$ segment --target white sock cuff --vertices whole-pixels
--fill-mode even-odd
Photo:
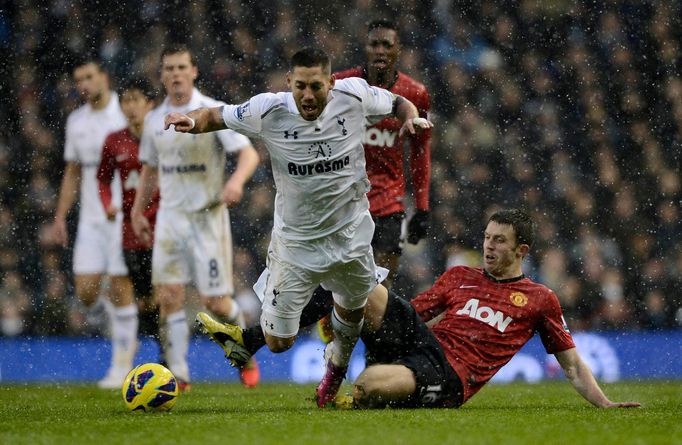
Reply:
[[[131,304],[124,306],[118,307],[114,307],[114,315],[117,316],[124,316],[122,317],[136,315],[138,314],[138,308],[136,304],[135,303],[131,303]]]
[[[241,309],[239,305],[235,299],[233,297],[231,304],[231,308],[230,312],[228,316],[228,322],[232,323],[233,325],[237,320],[238,322],[238,318],[241,313]]]
[[[351,338],[357,338],[360,334],[362,327],[364,323],[364,318],[356,323],[347,321],[341,318],[337,312],[335,307],[332,313],[332,327],[335,333],[339,333],[346,337]]]
[[[166,318],[166,322],[170,324],[181,320],[186,320],[186,313],[184,309],[179,311],[178,311],[168,315]]]
[[[360,327],[361,328],[364,323],[364,318],[360,320],[360,321],[356,323],[348,321],[342,318],[341,317],[338,313],[335,307],[334,307],[332,311],[332,321],[335,321],[350,329],[356,328]]]

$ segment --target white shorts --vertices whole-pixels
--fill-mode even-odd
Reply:
[[[102,221],[98,222],[84,221],[79,222],[73,252],[73,271],[75,275],[106,274],[112,276],[127,276],[128,272],[123,255],[122,244],[122,217],[120,216],[114,221]]]
[[[380,281],[371,246],[374,224],[368,210],[342,231],[318,240],[306,241],[294,241],[282,239],[273,233],[268,253],[267,267],[258,283],[264,284],[263,288],[253,287],[262,298],[261,325],[265,333],[283,338],[295,336],[298,332],[301,313],[309,301],[313,292],[320,284],[326,289],[332,291],[335,303],[351,311],[365,306],[369,294]]]
[[[167,209],[159,209],[156,221],[152,259],[152,284],[185,284],[194,283],[200,295],[206,297],[232,295],[234,291],[233,286],[232,243],[229,215],[225,205],[218,205],[210,209],[189,213]]]

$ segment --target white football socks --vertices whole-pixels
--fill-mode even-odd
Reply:
[[[128,371],[132,368],[133,362],[137,349],[137,338],[139,321],[138,314],[138,308],[136,304],[132,303],[125,306],[113,308],[113,316],[111,320],[112,361],[112,368]]]
[[[227,320],[228,323],[240,326],[240,327],[245,328],[246,326],[245,320],[243,314],[239,305],[236,300],[232,298],[231,310]]]
[[[335,308],[332,312],[331,322],[334,333],[334,339],[331,345],[331,360],[334,365],[341,367],[347,367],[350,360],[350,357],[360,335],[364,321],[364,319],[357,323],[354,323],[341,319]]]
[[[185,310],[181,310],[167,316],[162,328],[166,331],[162,337],[164,340],[164,350],[165,356],[168,366],[171,371],[177,378],[186,382],[190,381],[189,369],[187,359],[189,347],[189,340],[190,334],[189,327],[187,322]]]

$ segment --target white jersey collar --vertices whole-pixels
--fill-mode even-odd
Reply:
[[[165,112],[184,110],[193,110],[199,108],[201,105],[201,101],[202,95],[196,87],[194,87],[191,94],[190,101],[185,105],[177,106],[170,104],[170,97],[167,95],[163,102],[163,108]]]

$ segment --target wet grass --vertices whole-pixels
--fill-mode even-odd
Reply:
[[[24,385],[0,386],[0,444],[254,444],[375,444],[539,444],[682,444],[682,382],[623,383],[603,385],[611,400],[632,400],[644,403],[641,409],[598,410],[591,407],[564,382],[533,384],[490,385],[459,410],[406,410],[350,411],[317,410],[309,399],[314,387],[289,384],[267,384],[248,390],[233,384],[196,384],[190,393],[182,394],[172,412],[163,414],[129,413],[124,406],[119,391],[106,391],[83,385]]]

